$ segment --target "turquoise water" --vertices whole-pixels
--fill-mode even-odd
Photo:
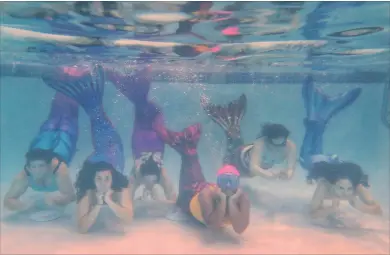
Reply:
[[[245,141],[250,142],[256,137],[262,124],[269,121],[284,124],[291,132],[291,138],[300,149],[305,131],[303,125],[304,111],[301,95],[302,81],[305,74],[312,73],[318,86],[331,96],[357,87],[362,88],[362,93],[354,103],[333,118],[327,127],[324,138],[324,151],[358,163],[369,175],[373,195],[381,204],[385,215],[374,224],[388,226],[390,137],[385,116],[389,90],[383,90],[388,85],[389,53],[390,4],[385,2],[252,2],[241,5],[234,2],[214,2],[202,20],[200,13],[193,16],[199,6],[187,7],[186,2],[156,3],[120,3],[119,18],[97,18],[76,13],[73,3],[1,3],[2,34],[1,39],[1,123],[0,150],[1,184],[4,188],[24,166],[24,155],[32,138],[36,135],[42,122],[46,119],[54,91],[42,82],[40,75],[48,66],[86,62],[96,62],[113,65],[120,69],[125,65],[134,67],[142,65],[138,57],[141,52],[151,54],[150,62],[153,68],[154,76],[150,94],[162,108],[169,128],[179,130],[198,121],[203,125],[203,133],[198,149],[203,170],[208,180],[215,181],[215,171],[220,166],[225,148],[225,138],[220,128],[207,117],[199,104],[200,98],[205,96],[215,103],[226,103],[245,93],[248,99],[248,110],[242,122],[242,130]],[[105,110],[122,138],[127,159],[126,166],[127,172],[132,165],[130,142],[134,116],[132,104],[111,86],[107,84],[104,99]],[[73,177],[92,150],[89,121],[84,112],[80,110],[78,151],[71,166]],[[288,204],[308,189],[304,181],[306,172],[297,163],[297,174],[291,183],[276,183],[274,188],[266,191],[270,194],[292,189],[290,196],[279,200]],[[388,241],[379,241],[369,232],[366,236],[348,237],[343,251],[359,252],[348,245],[362,241],[374,254],[388,251]],[[167,146],[165,158],[166,167],[175,184],[178,184],[180,159],[177,153]],[[182,23],[196,18],[201,19],[193,23],[190,31],[177,32]],[[243,34],[226,36],[222,32],[229,27],[236,27]],[[245,243],[242,250],[229,250],[236,253],[259,252],[272,253],[272,249],[245,251]],[[8,242],[1,250],[11,254],[19,250]],[[96,3],[90,6],[92,14],[101,12],[103,7]],[[216,253],[221,251],[213,247],[208,250],[191,250],[191,252]],[[74,37],[48,39],[48,34],[69,35]],[[119,25],[114,29],[107,24],[119,23],[130,31],[119,31]],[[307,251],[303,245],[286,253],[303,252]],[[341,253],[336,244],[333,249],[326,249],[327,253]],[[96,23],[106,23],[105,29],[96,28]],[[217,10],[224,20],[215,21]],[[16,233],[8,225],[9,237]],[[310,195],[300,203],[310,203]],[[144,13],[158,14],[151,18]],[[62,254],[71,251],[63,247]],[[208,16],[214,11],[214,20]],[[174,252],[167,247],[164,252]],[[126,39],[126,46],[119,46]],[[337,237],[341,234],[336,231],[333,235]],[[32,34],[27,31],[40,32]],[[368,252],[362,248],[361,253]]]

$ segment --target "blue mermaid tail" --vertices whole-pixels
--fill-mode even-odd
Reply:
[[[386,127],[390,129],[390,81],[384,88],[383,98],[382,105],[381,116],[382,122]]]
[[[314,159],[330,161],[338,160],[338,157],[334,155],[323,155],[323,134],[330,119],[355,101],[361,93],[361,88],[356,88],[333,97],[330,97],[319,89],[314,87],[312,75],[308,75],[304,80],[302,90],[302,95],[306,112],[306,117],[304,120],[304,125],[306,130],[305,135],[300,152],[300,162],[303,168],[310,169]]]
[[[44,75],[43,80],[52,88],[72,98],[81,105],[90,118],[91,126],[92,139],[94,151],[88,160],[92,162],[99,162],[103,161],[109,163],[118,171],[123,173],[124,169],[124,164],[123,145],[119,135],[106,115],[103,109],[102,101],[103,101],[105,79],[103,67],[96,65],[90,69],[86,68],[63,68],[49,74]]]
[[[78,104],[73,100],[61,93],[57,92],[52,101],[50,113],[46,121],[41,126],[39,132],[30,144],[29,149],[38,149],[51,150],[62,160],[69,165],[76,151],[76,146],[78,138]]]

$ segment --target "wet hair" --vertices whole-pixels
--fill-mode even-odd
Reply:
[[[161,176],[161,169],[157,162],[153,159],[153,156],[150,156],[145,162],[140,165],[140,172],[141,176],[144,176],[153,175],[157,177],[157,181],[159,181]]]
[[[106,170],[110,170],[112,177],[112,184],[111,189],[114,191],[120,191],[128,186],[128,179],[121,173],[115,170],[115,168],[110,164],[106,162],[91,162],[87,160],[84,163],[81,169],[77,175],[75,184],[77,201],[78,202],[85,196],[88,190],[96,190],[95,181],[95,177],[98,172]]]
[[[26,162],[27,166],[31,161],[40,160],[42,160],[49,164],[55,156],[56,157],[58,156],[50,150],[40,149],[31,149],[25,154]]]
[[[368,179],[368,175],[365,174],[360,166],[354,163],[350,162],[338,162],[333,163],[325,162],[317,162],[319,163],[314,163],[312,169],[309,174],[308,179],[313,180],[318,180],[319,178],[323,178],[332,184],[335,184],[338,180],[342,179],[346,179],[350,180],[354,188],[361,184],[366,187],[369,187]]]
[[[267,123],[262,126],[261,131],[257,138],[265,137],[268,139],[273,139],[281,137],[287,138],[289,136],[290,132],[285,126],[281,124],[271,123]]]

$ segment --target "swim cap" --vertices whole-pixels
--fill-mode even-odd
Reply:
[[[217,171],[217,176],[225,174],[235,175],[236,176],[240,176],[240,174],[236,167],[235,167],[232,165],[225,165]]]
[[[223,190],[228,190],[235,191],[238,189],[239,183],[239,178],[240,174],[238,170],[234,166],[230,165],[226,165],[224,166],[218,170],[217,175],[217,185]]]

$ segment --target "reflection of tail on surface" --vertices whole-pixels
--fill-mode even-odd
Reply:
[[[388,82],[384,89],[382,105],[382,109],[381,116],[382,122],[386,127],[390,129],[390,82]]]
[[[306,130],[300,153],[300,160],[301,164],[304,168],[309,169],[311,165],[311,159],[313,155],[322,154],[323,152],[323,135],[326,126],[330,119],[346,107],[352,104],[357,99],[361,92],[361,88],[356,88],[341,94],[331,97],[325,94],[319,89],[314,87],[312,76],[307,76],[303,84],[302,91],[302,95],[304,102],[304,106],[306,110],[306,118],[304,119],[304,123]]]
[[[76,146],[78,138],[78,104],[73,100],[61,93],[57,92],[52,101],[50,113],[47,120],[41,125],[39,133],[30,144],[30,149],[38,148],[52,151],[68,164],[70,163],[76,151]]]
[[[91,124],[91,130],[94,148],[94,152],[88,160],[96,162],[104,161],[110,164],[119,171],[123,171],[124,165],[123,146],[119,135],[104,112],[102,104],[104,92],[104,87],[105,81],[103,68],[100,66],[95,66],[91,69],[73,68],[67,68],[59,69],[55,72],[45,75],[44,80],[49,86],[72,98],[82,106],[90,118]]]

